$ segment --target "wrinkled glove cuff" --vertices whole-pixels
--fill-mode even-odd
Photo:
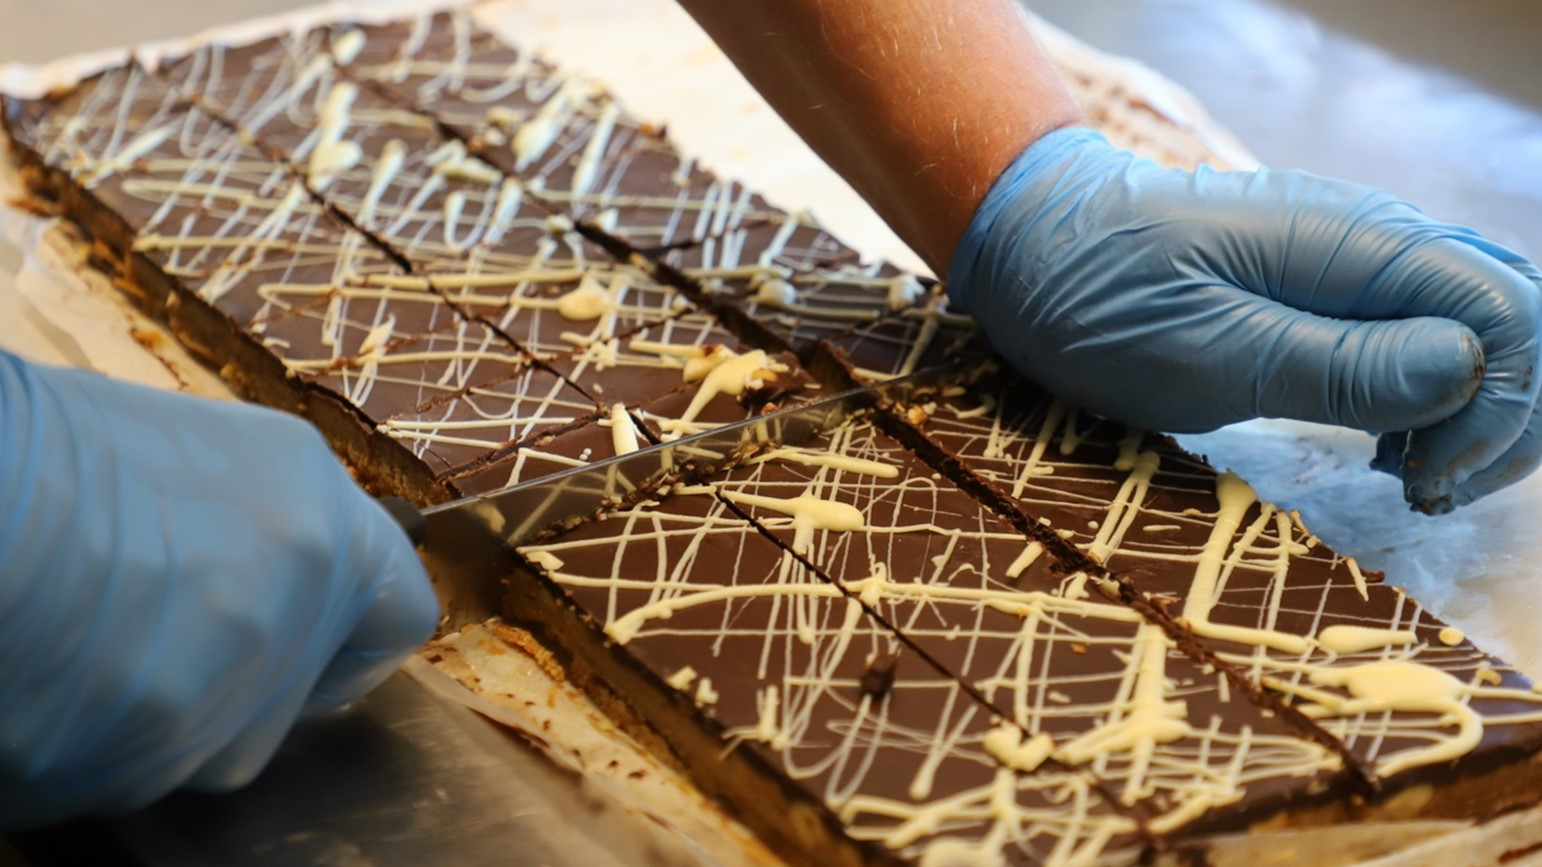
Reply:
[[[995,231],[1002,218],[1019,216],[1019,204],[1031,187],[1047,183],[1052,186],[1071,156],[1088,148],[1107,149],[1112,147],[1101,133],[1089,128],[1077,126],[1055,130],[1036,140],[1021,152],[996,179],[980,204],[955,249],[948,272],[946,287],[951,304],[960,312],[971,313],[972,287],[987,281],[992,270],[991,240],[1009,233]]]
[[[27,362],[14,355],[0,350],[0,505],[0,549],[0,561],[16,567],[9,554],[19,540],[25,521],[28,501],[40,469],[34,450],[39,437],[35,428],[38,422],[35,406],[38,385]]]

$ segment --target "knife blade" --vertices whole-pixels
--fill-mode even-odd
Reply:
[[[870,387],[849,390],[805,404],[732,423],[626,454],[601,460],[487,494],[470,497],[425,509],[425,541],[431,545],[449,515],[467,514],[502,535],[509,544],[521,544],[549,526],[590,515],[594,511],[687,466],[711,467],[721,463],[745,445],[764,443],[797,443],[838,425],[852,416],[885,402],[902,402],[924,389],[938,386],[949,373],[956,380],[957,368],[935,368]]]
[[[845,391],[812,402],[730,424],[495,491],[434,506],[420,512],[404,501],[382,498],[382,502],[420,547],[440,587],[453,622],[477,616],[495,602],[496,577],[507,576],[518,560],[512,550],[550,527],[576,522],[676,474],[707,471],[722,464],[748,445],[800,443],[880,404],[903,402],[947,382],[959,382],[960,368],[953,366],[929,369],[873,386]],[[465,609],[468,618],[455,617],[457,609]]]

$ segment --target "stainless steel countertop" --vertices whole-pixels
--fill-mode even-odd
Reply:
[[[683,843],[613,804],[582,780],[556,767],[533,747],[461,705],[440,696],[406,673],[398,673],[365,699],[333,717],[301,724],[285,741],[274,760],[252,785],[234,794],[213,796],[179,793],[142,812],[119,818],[72,825],[47,834],[18,840],[37,865],[79,863],[77,844],[113,847],[120,851],[89,851],[89,858],[125,858],[158,867],[308,865],[385,867],[531,865],[601,867],[692,863],[697,860]]]

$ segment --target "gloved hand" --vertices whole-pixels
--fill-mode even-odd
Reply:
[[[1542,273],[1525,259],[1463,228],[1434,222],[1406,203],[1372,188],[1289,171],[1236,172],[1167,170],[1116,148],[1091,130],[1072,128],[1053,132],[1028,147],[994,183],[958,246],[948,274],[951,301],[979,321],[995,347],[1028,376],[1070,401],[1131,425],[1173,432],[1199,432],[1253,417],[1281,417],[1337,424],[1382,434],[1376,466],[1401,476],[1407,500],[1420,510],[1438,514],[1529,475],[1542,459],[1537,417],[1539,334],[1542,322]]]
[[[297,717],[339,706],[377,685],[432,633],[439,612],[429,582],[401,528],[350,479],[313,428],[299,420],[253,406],[223,404],[111,382],[91,373],[33,366],[0,352],[0,702],[0,829],[33,826],[81,814],[138,808],[183,785],[206,790],[234,788],[255,777]]]

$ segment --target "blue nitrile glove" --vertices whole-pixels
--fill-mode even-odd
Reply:
[[[421,564],[399,526],[354,483],[311,426],[264,408],[208,401],[112,382],[92,373],[33,366],[0,352],[0,829],[34,826],[81,814],[136,809],[180,786],[219,791],[247,783],[264,765],[297,717],[339,706],[377,685],[432,633],[438,605]]]
[[[981,323],[994,346],[1023,372],[1074,403],[1133,425],[1174,432],[1198,432],[1254,417],[1282,417],[1336,424],[1381,433],[1377,466],[1402,477],[1408,502],[1429,513],[1448,511],[1522,478],[1542,461],[1537,413],[1541,273],[1523,258],[1463,228],[1431,221],[1411,205],[1369,187],[1288,171],[1231,172],[1166,170],[1112,146],[1098,133],[1073,127],[1049,134],[1025,150],[992,186],[958,246],[948,275],[951,300]]]

